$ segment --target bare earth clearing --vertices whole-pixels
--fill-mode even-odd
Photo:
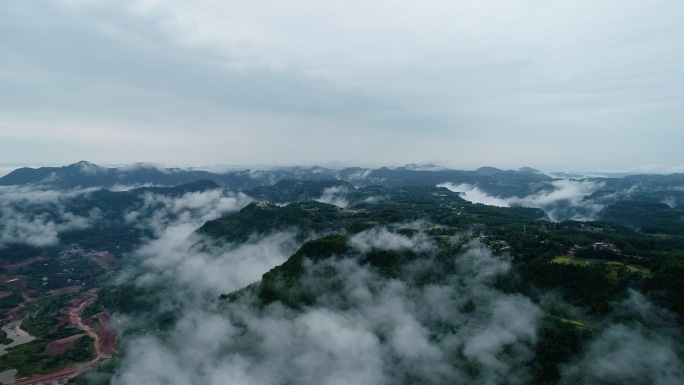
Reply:
[[[83,333],[61,339],[53,342],[44,353],[50,355],[62,354],[70,349],[76,341],[86,335],[92,337],[94,341],[94,359],[85,363],[80,363],[56,372],[19,379],[11,383],[17,385],[27,385],[42,382],[48,383],[55,380],[64,385],[71,379],[86,371],[113,354],[117,352],[115,345],[117,334],[112,325],[111,318],[107,313],[100,313],[94,316],[99,322],[98,328],[91,327],[91,320],[84,320],[81,316],[81,311],[96,300],[99,289],[92,289],[80,294],[71,300],[69,307],[60,309],[61,314],[65,314],[65,320],[68,325],[81,329]],[[38,298],[30,298],[25,294],[26,302],[11,311],[12,316],[16,317],[20,309],[30,302],[35,302]],[[56,291],[49,296],[59,295],[78,290],[74,286]]]

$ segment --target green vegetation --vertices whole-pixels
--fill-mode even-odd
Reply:
[[[371,186],[358,189],[338,181],[284,181],[275,185],[251,190],[256,198],[276,202],[295,201],[283,207],[267,203],[252,203],[240,211],[206,223],[197,231],[210,243],[240,243],[255,236],[293,230],[303,244],[286,262],[264,274],[261,282],[237,292],[223,294],[220,298],[236,302],[245,291],[256,293],[258,305],[265,306],[277,301],[296,310],[315,305],[343,289],[334,269],[319,268],[316,281],[303,279],[305,269],[322,261],[352,258],[379,277],[401,281],[411,292],[435,285],[457,285],[446,278],[460,268],[453,261],[466,242],[477,240],[511,263],[513,268],[506,274],[492,278],[494,287],[506,293],[522,294],[536,302],[549,292],[579,309],[580,316],[557,313],[545,314],[534,350],[540,359],[534,362],[532,384],[552,384],[558,381],[560,366],[576,357],[601,327],[613,303],[624,298],[630,289],[638,290],[660,305],[684,316],[684,212],[660,202],[660,197],[638,197],[609,205],[600,213],[601,221],[588,222],[566,221],[555,223],[547,221],[544,211],[527,208],[502,208],[470,203],[447,189],[428,186],[395,187]],[[174,326],[179,316],[171,295],[162,287],[140,288],[133,284],[106,286],[107,271],[79,252],[9,245],[0,251],[0,258],[9,264],[40,255],[45,257],[13,269],[12,276],[22,276],[21,283],[35,298],[77,283],[86,287],[103,287],[96,301],[83,311],[83,317],[90,317],[104,310],[139,316],[146,322],[128,333],[163,333]],[[85,217],[96,206],[105,220],[87,229],[60,234],[62,241],[100,249],[104,247],[131,250],[151,231],[127,222],[121,213],[142,208],[141,194],[162,192],[176,197],[188,192],[218,187],[210,182],[170,189],[141,189],[123,193],[99,190],[70,205],[69,211]],[[91,359],[93,353],[92,340],[88,337],[81,338],[64,354],[49,357],[43,353],[51,341],[78,333],[76,329],[58,327],[58,309],[67,305],[73,295],[62,295],[38,300],[25,306],[23,328],[38,338],[34,341],[14,348],[0,359],[0,369],[15,367],[23,374],[46,372]],[[361,254],[349,246],[349,239],[362,231],[382,226],[396,236],[428,238],[434,241],[434,249],[424,253],[401,249],[373,249]],[[344,208],[310,200],[320,197],[331,186],[346,189],[348,206]],[[10,288],[15,292],[0,299],[0,309],[8,310],[24,302],[19,289]],[[476,312],[479,304],[465,297],[460,309],[466,314]],[[421,266],[422,262],[430,267],[407,272],[406,266]],[[436,340],[443,330],[430,330]],[[474,365],[467,369],[476,373],[479,369]],[[158,311],[162,302],[166,305],[163,312]],[[89,383],[82,378],[75,383]]]
[[[304,272],[303,262],[305,258],[314,261],[318,261],[336,256],[341,256],[348,252],[347,238],[338,234],[334,234],[323,238],[307,242],[290,258],[283,264],[263,275],[259,293],[259,297],[265,305],[277,300],[294,307],[314,304],[316,292],[311,290],[302,290],[299,280]],[[320,288],[321,293],[325,288]]]
[[[252,234],[264,234],[291,229],[303,231],[308,230],[319,231],[336,226],[343,218],[338,208],[331,205],[311,201],[313,202],[293,203],[284,207],[272,205],[264,206],[252,203],[235,214],[226,216],[220,219],[208,222],[197,231],[202,234],[221,241],[230,242],[239,242],[246,241]]]
[[[39,299],[37,302],[27,305],[21,312],[27,315],[22,324],[22,329],[26,331],[30,334],[38,338],[46,336],[55,330],[59,318],[58,309],[68,306],[70,298],[73,298],[73,294],[62,295],[62,296]]]
[[[684,237],[676,235],[647,234],[614,223],[569,221],[554,223],[543,220],[545,214],[538,209],[493,207],[468,202],[444,188],[418,186],[394,188],[373,186],[354,190],[348,194],[349,206],[345,209],[317,202],[296,202],[285,207],[251,204],[239,212],[205,224],[199,231],[210,239],[231,242],[245,241],[253,234],[267,234],[288,229],[297,229],[302,237],[315,232],[334,232],[351,235],[370,228],[423,220],[432,225],[425,231],[443,248],[441,254],[453,253],[466,240],[476,238],[498,252],[505,252],[513,257],[514,273],[523,279],[519,282],[500,283],[509,289],[530,295],[538,288],[555,291],[572,304],[583,307],[593,313],[602,314],[609,310],[611,302],[623,296],[627,287],[642,290],[665,306],[684,316],[684,304],[678,270],[684,258],[672,256],[684,249]],[[313,260],[342,254],[345,236],[340,235],[308,242],[285,264],[265,274],[259,295],[266,304],[277,299],[294,306],[310,303],[316,298],[315,294],[298,292],[295,283],[300,273],[303,255]],[[380,251],[370,251],[363,261],[389,276],[398,274],[397,267],[421,257],[409,253]],[[298,181],[297,188],[304,192],[306,183]],[[319,248],[323,252],[311,252],[309,248]],[[460,239],[462,243],[452,244],[452,239]],[[373,197],[380,197],[373,203],[367,203]],[[320,190],[320,185],[309,187]]]
[[[13,342],[13,340],[9,338],[8,337],[7,333],[3,330],[0,329],[0,344],[5,345],[7,345]]]
[[[14,308],[20,304],[24,301],[24,299],[21,295],[17,294],[11,294],[11,295],[0,298],[0,309]]]
[[[588,263],[588,261],[584,259],[568,257],[569,256],[558,256],[551,260],[551,263],[566,264],[572,264],[582,266],[586,266]]]
[[[602,210],[601,216],[604,220],[623,224],[647,233],[658,234],[656,233],[684,235],[684,222],[682,219],[684,212],[681,208],[671,207],[666,204],[661,202],[662,197],[658,196],[652,196],[638,195],[628,200],[620,201],[610,205]]]
[[[66,257],[51,256],[34,262],[29,265],[18,270],[16,273],[27,276],[27,288],[42,293],[46,293],[51,290],[79,284],[87,287],[92,286],[96,286],[101,282],[104,271],[100,266],[85,256],[78,254],[73,254]]]
[[[668,254],[653,260],[650,265],[653,273],[651,277],[646,280],[643,286],[659,304],[670,308],[676,312],[682,317],[684,317],[684,253],[680,252]]]
[[[539,336],[539,340],[536,347],[536,356],[543,358],[535,361],[533,370],[534,376],[532,383],[537,385],[556,384],[560,378],[559,365],[577,356],[582,350],[584,343],[589,340],[592,334],[591,330],[585,327],[583,323],[572,320],[558,319],[554,317],[547,317],[544,321]]]
[[[248,195],[256,199],[279,203],[307,201],[315,200],[324,194],[324,190],[332,187],[343,188],[351,191],[355,188],[350,184],[342,181],[334,180],[297,180],[288,179],[282,180],[271,186],[264,186],[256,187],[248,191]]]
[[[31,342],[10,348],[8,353],[0,358],[0,372],[12,368],[18,369],[18,376],[26,376],[32,374],[41,374],[53,372],[64,368],[78,362],[84,362],[93,358],[94,352],[94,340],[90,337],[86,335],[78,339],[69,350],[62,354],[54,355],[47,355],[43,353],[50,343],[50,339],[46,338],[38,338]]]
[[[86,372],[69,381],[69,385],[110,385],[112,376],[119,367],[121,359],[121,356],[114,356],[114,357],[98,364],[92,371]]]
[[[45,355],[44,352],[48,345],[54,341],[80,333],[78,329],[67,327],[58,327],[59,309],[68,305],[73,295],[68,294],[62,296],[43,298],[28,304],[21,310],[25,317],[20,327],[36,338],[32,341],[10,348],[6,354],[0,358],[0,371],[10,368],[15,368],[19,371],[19,375],[27,375],[37,373],[47,373],[61,369],[77,362],[83,362],[93,357],[93,340],[89,337],[85,337],[76,342],[70,350],[63,354],[52,356]]]
[[[563,313],[545,315],[535,347],[537,360],[531,363],[532,385],[556,384],[560,377],[561,366],[578,356],[603,325],[615,302],[624,298],[629,288],[641,291],[660,304],[684,317],[684,238],[675,234],[650,234],[610,222],[546,222],[538,210],[489,207],[465,202],[455,195],[440,189],[423,187],[392,189],[375,187],[357,190],[347,209],[339,210],[333,207],[320,210],[330,213],[315,230],[336,231],[340,233],[307,242],[286,262],[263,275],[261,282],[244,290],[257,293],[262,306],[276,301],[295,309],[322,304],[330,296],[342,290],[334,269],[316,269],[316,280],[302,279],[307,259],[315,263],[330,258],[354,258],[380,275],[400,280],[415,289],[432,284],[445,284],[444,278],[454,269],[453,258],[466,241],[477,238],[496,252],[510,254],[514,268],[507,274],[495,278],[495,287],[505,292],[523,294],[531,299],[541,301],[544,294],[550,292],[584,311],[587,318],[575,318]],[[362,255],[355,254],[348,246],[348,238],[355,233],[374,227],[416,221],[424,220],[431,225],[422,232],[432,237],[438,247],[436,254],[420,255],[407,251],[372,250]],[[255,231],[266,233],[286,228],[288,219],[283,208],[270,207],[262,209],[259,226],[253,223],[258,218],[242,213],[219,220],[227,227],[248,227],[247,233]],[[404,267],[422,258],[430,258],[431,268],[424,273],[416,272],[407,275]],[[313,230],[306,211],[293,212],[293,223],[305,230]],[[392,232],[409,237],[415,236],[418,230],[394,226]],[[362,201],[373,194],[382,194],[384,200],[370,205]],[[221,295],[232,302],[240,299],[242,291]],[[226,238],[224,231],[218,226],[206,235]],[[477,308],[475,303],[466,301],[461,310],[474,312]],[[301,203],[292,207],[299,209],[309,203]],[[240,239],[229,234],[227,239]]]
[[[40,248],[23,244],[11,243],[9,244],[4,244],[3,247],[0,247],[0,258],[11,263],[19,262],[41,254],[44,250]]]

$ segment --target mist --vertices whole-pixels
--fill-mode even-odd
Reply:
[[[253,235],[241,243],[217,243],[196,232],[207,221],[233,214],[255,200],[247,195],[218,188],[172,196],[153,190],[140,191],[120,219],[129,225],[148,231],[124,257],[128,265],[115,279],[113,284],[155,289],[161,301],[141,314],[113,314],[118,326],[122,353],[112,384],[311,384],[528,384],[533,382],[538,343],[548,315],[563,309],[577,318],[586,316],[551,293],[512,293],[499,288],[498,281],[515,274],[512,258],[474,241],[443,249],[427,231],[433,226],[425,220],[381,226],[346,235],[349,252],[319,261],[305,259],[300,291],[316,294],[312,303],[295,308],[279,302],[263,304],[258,296],[258,285],[263,274],[287,261],[303,243],[294,230]],[[665,385],[684,384],[683,339],[679,319],[633,290],[614,304],[603,324],[591,326],[591,336],[581,351],[559,367],[559,385],[637,383]],[[68,209],[70,200],[85,198],[96,189],[81,189],[68,192],[3,186],[0,204],[0,244],[21,243],[38,246],[58,245],[61,232],[92,227],[102,216],[98,209],[78,215]],[[599,211],[602,204],[587,198],[601,186],[595,182],[559,180],[552,183],[553,189],[525,197],[499,198],[490,196],[477,186],[443,185],[453,191],[463,191],[465,199],[486,200],[505,207],[522,205],[543,208],[552,220],[565,214],[556,211],[559,203],[588,215]],[[376,252],[412,256],[391,275],[373,265],[366,259]],[[318,200],[345,208],[349,192],[344,188],[326,189]],[[160,330],[147,327],[149,320],[162,313],[173,313],[170,323]],[[218,299],[225,293],[235,293],[237,300]],[[450,241],[461,242],[457,235]]]
[[[438,247],[425,233],[425,222],[369,229],[349,238],[350,253],[316,262],[305,261],[301,290],[320,293],[313,304],[295,309],[276,301],[262,308],[254,290],[242,290],[238,301],[227,302],[205,297],[217,290],[236,290],[258,280],[257,272],[269,269],[260,256],[278,255],[268,262],[279,264],[296,245],[287,233],[258,237],[227,249],[197,252],[189,245],[198,240],[192,237],[179,241],[170,233],[142,247],[137,254],[145,260],[138,284],[144,285],[148,279],[168,287],[168,293],[183,306],[177,307],[178,317],[168,333],[138,335],[122,340],[126,354],[113,378],[112,384],[289,384],[386,384],[409,383],[434,384],[528,384],[532,380],[537,344],[544,314],[560,307],[573,308],[550,295],[539,301],[521,294],[506,293],[496,288],[496,280],[512,271],[510,257],[496,254],[474,240],[449,257],[447,273],[438,264]],[[671,314],[655,306],[635,291],[626,300],[615,304],[611,323],[601,328],[578,358],[561,366],[561,384],[635,383],[674,384],[683,381],[682,363],[677,353],[682,347],[677,321]],[[405,251],[421,257],[403,265],[398,277],[390,277],[362,261],[368,253],[380,250]],[[436,283],[422,285],[417,283],[424,274],[443,277]],[[255,272],[248,280],[233,272],[242,269]],[[395,233],[399,227],[418,230],[410,235]]]
[[[478,242],[470,244],[451,260],[457,272],[445,278],[443,284],[418,287],[406,282],[413,276],[429,272],[436,246],[420,231],[413,236],[399,235],[386,228],[363,231],[350,239],[351,255],[341,259],[330,259],[317,263],[307,262],[302,284],[306,289],[325,287],[334,282],[341,290],[325,292],[314,305],[296,311],[277,302],[262,308],[255,306],[255,294],[248,294],[238,302],[220,306],[188,300],[187,291],[205,293],[212,276],[209,270],[221,267],[200,263],[193,266],[206,267],[205,273],[194,275],[209,277],[203,281],[180,278],[177,263],[146,252],[151,245],[142,248],[140,256],[149,258],[143,267],[153,270],[157,284],[163,280],[177,300],[184,301],[181,315],[170,333],[163,336],[146,335],[124,341],[126,356],[112,383],[186,384],[190,383],[299,384],[387,384],[413,382],[441,384],[462,381],[470,383],[495,384],[507,378],[510,383],[525,384],[530,373],[516,369],[532,358],[537,329],[543,311],[527,297],[503,293],[492,287],[496,277],[509,271],[511,262],[496,256]],[[426,260],[405,266],[402,280],[386,277],[360,261],[370,250],[409,250],[424,256]],[[235,256],[243,253],[256,255],[268,244],[276,244],[287,236],[282,234],[251,241],[225,254]],[[207,257],[189,251],[184,257],[194,261]],[[251,259],[243,259],[244,263],[259,263]],[[473,373],[473,364],[480,369]]]
[[[605,205],[605,201],[597,201],[588,197],[603,187],[603,183],[586,180],[558,179],[550,182],[549,189],[545,189],[535,194],[524,196],[500,197],[491,195],[477,186],[466,184],[442,183],[437,186],[444,187],[454,192],[459,192],[463,198],[471,202],[501,207],[519,206],[537,208],[544,210],[550,220],[556,222],[568,219],[577,220],[592,220]]]
[[[97,208],[93,209],[85,216],[68,211],[66,204],[70,201],[87,195],[97,189],[77,189],[69,191],[63,191],[48,189],[8,186],[1,186],[0,191],[0,249],[8,244],[22,244],[39,247],[55,246],[60,242],[59,233],[88,228],[101,216]]]
[[[334,205],[342,208],[346,208],[349,204],[349,202],[346,197],[349,193],[349,189],[345,186],[335,186],[333,187],[325,188],[322,195],[317,200],[317,201],[328,204]]]
[[[586,350],[575,362],[565,365],[562,369],[562,385],[571,384],[606,384],[617,383],[671,385],[681,384],[684,379],[684,363],[678,355],[683,347],[681,330],[674,315],[652,304],[642,294],[630,290],[628,298],[614,305],[613,322],[606,328],[591,342]]]
[[[261,236],[255,235],[245,242],[238,244],[218,244],[198,234],[196,230],[206,222],[237,211],[252,202],[252,198],[242,193],[235,193],[221,189],[187,193],[178,198],[146,192],[142,195],[142,205],[124,213],[126,220],[137,225],[154,230],[154,237],[143,239],[140,246],[132,252],[130,258],[136,265],[136,269],[125,273],[119,281],[134,280],[138,285],[147,286],[160,284],[183,287],[183,295],[196,300],[200,298],[214,298],[221,294],[239,289],[260,279],[263,273],[284,262],[297,248],[294,232],[283,232]]]

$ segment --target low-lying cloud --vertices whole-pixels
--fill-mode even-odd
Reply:
[[[197,228],[207,221],[216,219],[226,214],[237,211],[254,200],[243,193],[235,193],[221,189],[215,189],[198,192],[189,192],[179,197],[170,196],[149,192],[141,193],[142,205],[124,213],[124,219],[130,223],[137,223],[140,227],[153,229],[157,235],[167,231],[169,227],[182,226],[189,228]]]
[[[376,227],[359,233],[351,237],[349,241],[350,245],[362,253],[367,253],[374,249],[395,251],[404,249],[416,252],[424,253],[435,248],[433,241],[424,232],[420,232],[415,236],[411,237],[391,231],[385,227]],[[414,223],[412,227],[423,227],[423,223]]]
[[[510,207],[509,199],[492,196],[475,185],[471,185],[466,183],[460,184],[456,184],[449,182],[448,182],[437,185],[439,187],[445,187],[451,191],[460,193],[461,197],[473,203],[479,203],[492,206],[503,207]]]
[[[563,367],[561,385],[572,384],[637,384],[676,385],[684,382],[684,363],[677,353],[681,354],[681,331],[674,316],[668,312],[652,304],[643,295],[631,290],[627,299],[616,305],[615,322],[599,333],[579,358]]]
[[[676,349],[670,338],[635,329],[621,324],[611,326],[600,334],[598,338],[591,343],[587,352],[576,364],[565,368],[563,372],[561,384],[637,384],[676,385],[681,384],[684,379],[684,366],[677,354]]]
[[[343,208],[345,208],[350,204],[346,197],[350,193],[349,189],[345,186],[332,186],[334,187],[325,188],[320,198],[316,199],[319,203],[320,202],[333,205]]]
[[[24,244],[39,247],[53,246],[59,243],[59,233],[89,228],[100,216],[100,211],[96,208],[89,211],[86,216],[76,214],[67,210],[66,203],[92,192],[95,189],[79,189],[68,191],[63,191],[35,188],[12,186],[8,187],[0,187],[0,248],[8,244]]]
[[[237,290],[259,280],[263,274],[272,268],[285,262],[296,249],[295,234],[287,232],[274,234],[261,238],[254,238],[239,245],[226,245],[218,246],[204,244],[204,239],[194,233],[196,227],[189,225],[179,225],[168,228],[159,238],[150,241],[142,246],[135,254],[137,258],[142,258],[145,273],[136,278],[141,285],[163,283],[185,288],[185,294],[208,298],[214,298],[221,294]]]
[[[397,234],[394,227],[369,229],[350,238],[350,255],[304,264],[304,274],[299,281],[303,291],[318,294],[312,304],[295,310],[277,302],[258,307],[255,291],[243,291],[239,301],[218,305],[214,300],[197,301],[200,296],[250,283],[238,272],[243,268],[265,271],[267,263],[278,262],[293,245],[290,234],[276,234],[219,251],[186,251],[193,237],[174,243],[171,233],[143,247],[138,253],[155,284],[162,283],[182,306],[177,309],[179,316],[168,333],[139,335],[124,340],[126,354],[112,381],[113,385],[202,383],[207,384],[397,384],[410,383],[433,384],[528,384],[532,381],[538,335],[547,306],[558,306],[546,300],[538,303],[523,295],[503,292],[496,288],[497,277],[510,272],[512,262],[505,256],[497,256],[479,242],[470,243],[440,266],[438,249],[417,223],[411,235]],[[580,355],[560,367],[560,384],[647,383],[666,385],[681,383],[684,378],[677,339],[680,334],[673,317],[633,291],[628,298],[616,305],[610,324],[603,327]],[[401,266],[400,278],[390,277],[363,262],[365,255],[373,250],[408,251],[421,257]],[[270,252],[279,256],[260,265],[259,257]],[[429,284],[419,284],[421,276],[442,277]],[[159,247],[167,241],[171,248]],[[189,291],[199,296],[185,295]]]
[[[510,383],[525,384],[530,375],[521,369],[513,376],[514,369],[522,366],[532,358],[541,311],[530,299],[520,295],[502,293],[492,286],[496,277],[510,269],[509,261],[492,255],[484,246],[474,243],[451,261],[457,272],[445,278],[444,282],[420,287],[401,280],[386,277],[361,263],[359,258],[372,249],[411,250],[430,259],[435,248],[419,233],[411,237],[392,233],[388,228],[367,231],[349,241],[358,256],[305,264],[306,272],[301,281],[305,288],[328,287],[334,281],[339,289],[334,291],[326,290],[314,305],[298,310],[285,307],[278,302],[261,309],[250,304],[249,296],[220,310],[214,307],[199,308],[196,303],[187,303],[171,333],[162,339],[151,335],[135,338],[125,342],[127,354],[113,380],[113,384],[182,384],[193,383],[216,384],[228,383],[253,384],[389,384],[413,382],[436,384],[460,382],[496,385],[505,379]],[[424,274],[431,264],[406,265],[405,275]],[[179,284],[177,274],[166,276],[159,271],[160,276],[171,286]],[[249,243],[236,249],[256,254]],[[205,283],[190,280],[182,284],[203,287]],[[187,257],[193,259],[197,256],[190,252]],[[156,263],[153,256],[147,265]]]
[[[558,221],[567,219],[580,220],[592,220],[605,204],[587,198],[605,185],[601,183],[587,180],[561,179],[550,182],[550,189],[546,189],[534,194],[522,197],[501,197],[493,196],[475,185],[466,184],[442,183],[437,187],[444,187],[452,191],[461,193],[463,198],[474,203],[503,207],[519,206],[543,209],[552,221]]]
[[[217,244],[197,234],[196,230],[206,222],[237,211],[252,202],[252,198],[242,193],[235,193],[221,189],[198,192],[190,192],[178,197],[169,196],[146,192],[141,195],[142,205],[124,214],[125,220],[142,228],[152,229],[155,236],[146,240],[131,255],[140,263],[132,278],[128,272],[122,279],[134,279],[140,286],[161,284],[184,287],[184,294],[196,299],[200,297],[214,298],[223,293],[233,291],[259,280],[262,274],[285,261],[296,249],[295,233],[283,232],[263,237],[253,237],[241,244]]]

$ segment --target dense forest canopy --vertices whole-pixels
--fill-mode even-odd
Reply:
[[[9,295],[0,298],[0,312],[27,306],[34,311],[25,326],[39,338],[0,358],[3,368],[19,368],[22,374],[47,372],[93,356],[93,341],[83,337],[65,354],[40,359],[52,341],[74,338],[76,330],[63,327],[58,315],[77,294],[74,286],[97,293],[80,314],[96,323],[103,311],[119,320],[121,352],[74,382],[126,384],[198,381],[210,383],[212,378],[237,379],[238,374],[257,383],[314,383],[342,378],[357,383],[492,383],[549,384],[600,383],[679,383],[684,376],[681,318],[684,314],[684,238],[678,193],[670,178],[660,178],[640,193],[625,195],[619,182],[575,182],[552,181],[535,171],[507,172],[487,167],[467,176],[497,177],[496,186],[536,196],[529,198],[501,193],[495,206],[467,200],[479,191],[455,179],[448,184],[369,184],[362,187],[340,179],[286,179],[234,193],[210,178],[170,187],[143,187],[118,191],[94,187],[59,189],[47,186],[2,186],[3,202],[0,257],[6,283],[2,287]],[[429,176],[387,169],[385,173],[401,172],[417,181]],[[593,220],[557,219],[591,213]],[[580,187],[582,195],[555,196]],[[30,305],[25,295],[46,299]],[[58,290],[68,294],[48,300]],[[171,370],[161,362],[174,363]]]

